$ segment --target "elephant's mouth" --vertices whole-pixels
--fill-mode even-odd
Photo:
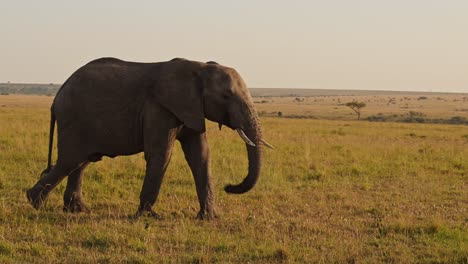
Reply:
[[[226,111],[223,118],[222,119],[218,124],[219,129],[220,131],[223,125],[228,127],[233,130],[236,130],[240,137],[246,144],[251,146],[256,147],[256,145],[245,133],[242,127],[238,126],[234,126],[231,121],[228,111]],[[267,142],[267,141],[262,138],[260,138],[258,143],[262,144],[270,148],[275,148]]]
[[[223,125],[228,127],[234,130],[235,129],[237,129],[232,125],[231,121],[228,111],[226,111],[223,116],[222,120],[219,123],[218,121],[218,126],[220,130]]]

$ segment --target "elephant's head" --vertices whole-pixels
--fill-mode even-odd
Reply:
[[[220,128],[224,125],[237,131],[246,144],[249,163],[248,175],[240,185],[227,185],[224,190],[229,193],[243,193],[249,191],[255,184],[260,174],[262,154],[260,144],[265,142],[267,146],[271,146],[262,139],[261,127],[253,103],[250,93],[244,81],[238,72],[231,68],[222,66],[215,63],[209,62],[204,67],[200,74],[203,90],[203,102],[205,117],[210,120],[218,123]]]
[[[235,185],[227,185],[224,190],[229,193],[244,193],[253,188],[257,181],[260,173],[262,155],[261,144],[271,147],[262,137],[262,134],[258,116],[255,110],[250,93],[244,81],[238,72],[231,68],[220,65],[214,62],[202,63],[186,61],[177,58],[173,62],[190,68],[192,73],[192,77],[185,75],[185,81],[191,80],[196,83],[179,96],[183,98],[179,103],[183,111],[175,114],[180,118],[185,125],[193,129],[201,131],[205,130],[204,123],[205,118],[218,123],[220,128],[223,125],[236,130],[239,134],[246,144],[247,152],[249,163],[248,174],[241,184]]]

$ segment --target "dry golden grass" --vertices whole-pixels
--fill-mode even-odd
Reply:
[[[261,118],[266,139],[275,146],[276,150],[265,150],[263,173],[256,187],[250,192],[242,196],[228,195],[222,191],[223,184],[239,182],[245,175],[247,168],[244,146],[235,133],[227,129],[217,130],[216,124],[208,123],[208,136],[212,151],[212,169],[215,179],[216,202],[221,218],[207,223],[194,218],[198,209],[195,187],[181,150],[177,144],[155,209],[165,217],[160,222],[145,217],[135,222],[127,218],[136,211],[144,170],[144,161],[140,155],[107,159],[89,166],[84,179],[84,199],[92,210],[91,214],[72,215],[61,212],[64,182],[52,192],[45,210],[36,211],[26,202],[25,191],[35,183],[46,164],[50,97],[0,96],[0,139],[0,263],[300,263],[466,263],[468,259],[467,204],[468,158],[468,126],[391,123],[373,123],[364,121]]]
[[[0,96],[0,109],[21,108],[25,108],[32,109],[36,108],[39,109],[50,108],[52,102],[55,97],[49,96],[26,95],[8,95],[6,96]]]

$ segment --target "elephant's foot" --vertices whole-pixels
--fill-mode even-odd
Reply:
[[[49,192],[49,186],[37,186],[37,185],[27,191],[26,194],[28,201],[35,209],[39,209],[43,207],[45,204],[45,202]]]
[[[84,212],[85,213],[90,213],[90,210],[85,204],[79,196],[71,195],[73,196],[69,199],[66,199],[69,201],[64,203],[63,211],[65,212],[78,213]]]
[[[163,217],[154,211],[152,209],[150,206],[143,206],[138,209],[133,218],[136,219],[140,218],[142,216],[148,216],[157,220],[162,220],[163,218]]]
[[[152,210],[148,211],[145,210],[145,211],[138,210],[135,214],[134,217],[134,219],[137,219],[141,217],[142,216],[148,216],[157,220],[162,220],[163,218],[163,217]]]
[[[215,210],[210,209],[208,210],[204,209],[206,210],[201,209],[198,213],[197,215],[197,219],[202,220],[213,220],[218,218],[218,216]]]

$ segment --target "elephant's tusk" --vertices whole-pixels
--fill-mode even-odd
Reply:
[[[245,134],[243,130],[239,128],[236,129],[236,130],[241,138],[243,139],[245,143],[251,146],[256,146]]]
[[[263,139],[260,139],[260,142],[264,144],[266,146],[272,149],[274,149],[274,147]]]

